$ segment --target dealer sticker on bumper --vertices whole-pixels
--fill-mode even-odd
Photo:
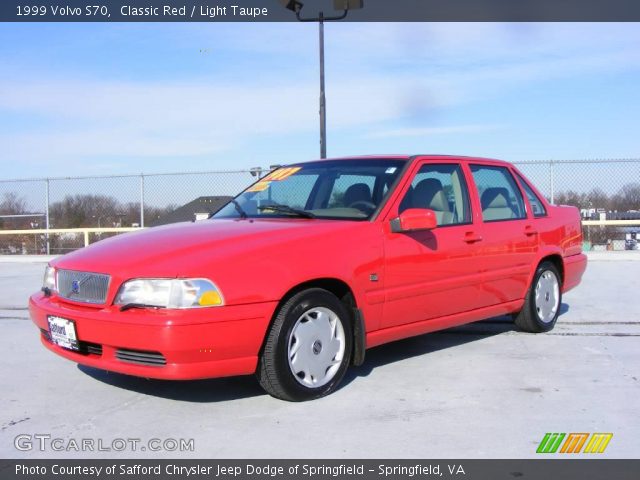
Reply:
[[[79,345],[77,339],[75,325],[73,321],[54,316],[48,316],[49,332],[53,343],[64,348],[75,350],[79,350]]]

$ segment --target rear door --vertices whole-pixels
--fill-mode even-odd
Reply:
[[[520,299],[525,295],[532,266],[536,259],[539,246],[538,233],[527,212],[522,194],[510,169],[503,165],[473,163],[469,165],[474,182],[474,199],[482,224],[480,229],[482,240],[478,244],[482,257],[482,268],[484,275],[482,293],[479,299],[479,307],[499,304]]]
[[[480,268],[478,264],[477,235],[473,219],[469,192],[463,166],[454,160],[423,161],[415,165],[400,193],[385,218],[384,227],[385,268],[384,273],[385,302],[383,312],[382,328],[386,328],[446,316],[476,308],[481,285]],[[397,233],[390,232],[389,222],[407,208],[429,208],[436,212],[438,227],[432,230]]]

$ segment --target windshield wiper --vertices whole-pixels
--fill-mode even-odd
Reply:
[[[123,305],[120,308],[120,312],[125,311],[131,309],[145,309],[148,308],[157,309],[162,308],[156,305],[149,305],[142,303],[130,303]]]
[[[291,207],[287,205],[277,204],[270,204],[256,207],[261,211],[266,210],[271,210],[282,213],[294,215],[305,218],[317,218],[314,214],[308,211]]]
[[[244,219],[248,218],[248,216],[239,203],[235,199],[231,199],[228,203],[232,203],[235,209],[241,218]],[[213,216],[216,212],[210,214],[208,218],[212,218]]]

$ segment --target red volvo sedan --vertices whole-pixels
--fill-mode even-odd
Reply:
[[[552,206],[514,166],[502,161],[450,156],[417,155],[351,158],[317,161],[281,167],[248,188],[208,220],[153,228],[104,240],[52,261],[46,270],[43,289],[30,298],[30,314],[47,349],[83,365],[142,377],[179,380],[254,374],[268,394],[295,402],[319,397],[335,391],[350,364],[363,364],[366,349],[395,340],[505,314],[512,314],[518,327],[527,332],[545,332],[555,327],[563,293],[579,284],[586,267],[579,213],[574,207]]]

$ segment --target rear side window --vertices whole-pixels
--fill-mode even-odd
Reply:
[[[504,167],[483,165],[471,165],[471,169],[480,197],[483,219],[485,221],[500,221],[526,218],[523,198],[515,181],[508,169]]]
[[[520,175],[516,174],[517,178],[525,193],[531,206],[534,217],[541,217],[546,216],[546,210],[543,203],[540,199],[526,182]]]
[[[420,208],[433,210],[436,215],[438,226],[471,223],[471,216],[468,195],[462,172],[458,164],[434,164],[428,163],[423,165],[415,176],[407,192],[399,205],[399,214],[409,208]]]

